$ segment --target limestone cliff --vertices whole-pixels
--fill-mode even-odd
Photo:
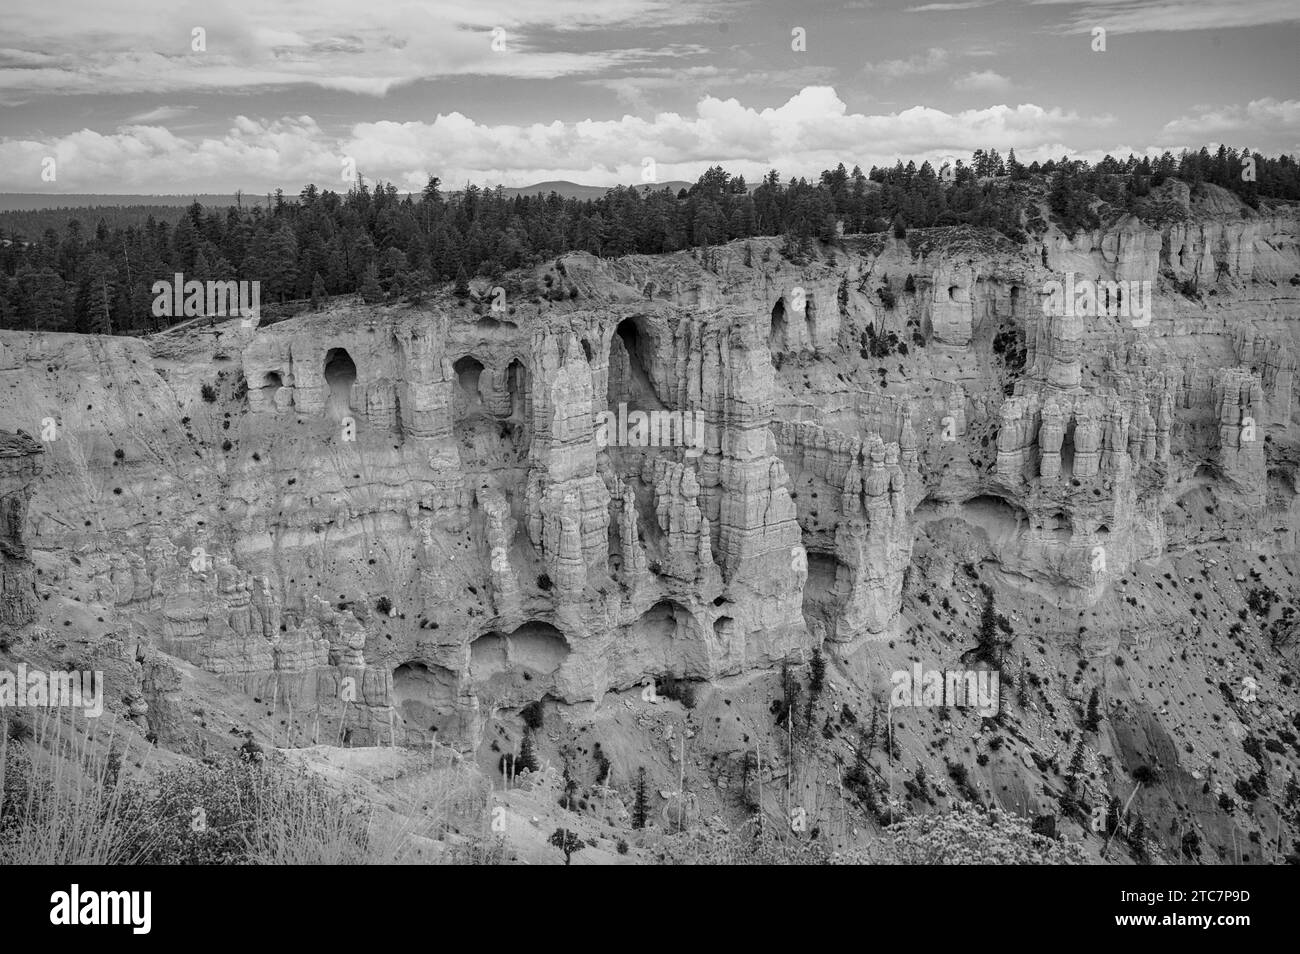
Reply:
[[[1024,245],[965,226],[897,237],[852,236],[805,266],[782,260],[776,240],[754,240],[692,254],[601,260],[578,253],[506,280],[508,309],[444,298],[422,306],[366,307],[351,301],[263,327],[180,327],[148,339],[0,332],[0,427],[35,432],[50,418],[55,435],[42,445],[22,436],[0,440],[0,624],[16,630],[36,621],[35,567],[52,614],[72,601],[119,620],[126,642],[138,642],[358,740],[448,738],[473,746],[495,713],[547,697],[578,704],[664,676],[709,681],[803,657],[826,639],[843,649],[897,637],[916,539],[959,521],[978,530],[979,554],[1003,580],[1080,611],[1097,603],[1132,567],[1214,533],[1266,548],[1295,548],[1294,319],[1300,305],[1296,215],[1193,207],[1187,195],[1172,195],[1182,214],[1162,223],[1128,216],[1091,235],[1047,230]],[[1043,313],[1044,286],[1067,270],[1095,280],[1151,283],[1151,322]],[[1173,520],[1179,500],[1208,485],[1222,497],[1227,529]],[[658,414],[651,435],[621,421],[611,442],[600,414]],[[573,292],[560,302],[538,293],[541,278]]]

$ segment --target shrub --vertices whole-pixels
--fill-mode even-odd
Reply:
[[[382,615],[387,616],[392,611],[393,607],[392,601],[387,595],[383,595],[376,600],[375,607],[376,611]]]
[[[1146,787],[1150,787],[1158,784],[1161,778],[1159,771],[1151,766],[1145,765],[1140,765],[1132,771],[1132,778]]]
[[[214,403],[217,399],[217,392],[215,387],[209,383],[203,383],[201,386],[201,395],[203,400],[208,403]]]
[[[658,689],[660,695],[680,702],[685,708],[692,709],[696,704],[696,692],[694,684],[688,680],[665,675],[659,682]]]
[[[895,822],[889,829],[891,847],[899,863],[907,864],[1024,865],[1083,865],[1087,858],[1076,843],[1055,840],[1033,832],[1028,821],[997,808],[987,809],[962,802],[948,812],[903,818]]]

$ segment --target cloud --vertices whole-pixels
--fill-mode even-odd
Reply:
[[[784,175],[814,176],[839,162],[892,166],[896,158],[968,153],[977,148],[1013,148],[1027,160],[1070,151],[1062,145],[1081,128],[1105,128],[1109,118],[1031,104],[1003,105],[953,112],[918,105],[895,113],[852,113],[830,86],[808,86],[777,107],[753,108],[731,98],[701,97],[692,113],[660,112],[651,116],[528,124],[486,124],[454,111],[427,121],[377,121],[356,124],[342,136],[328,134],[310,115],[267,120],[238,115],[223,136],[184,136],[157,125],[127,125],[108,135],[85,129],[47,142],[0,138],[0,190],[146,193],[285,189],[293,193],[311,180],[323,187],[343,189],[343,157],[351,157],[365,179],[392,181],[401,189],[419,189],[432,173],[452,187],[468,181],[519,186],[547,179],[568,179],[596,185],[640,181],[642,156],[655,159],[658,179],[695,178],[707,166],[720,162],[732,172],[756,178],[775,167]],[[40,182],[41,158],[49,154],[57,159],[58,181],[52,184]]]
[[[1011,81],[1006,77],[992,70],[984,70],[971,72],[953,81],[954,88],[961,90],[992,92],[1000,92],[1011,88]]]
[[[963,0],[963,2],[949,2],[931,3],[915,7],[906,8],[906,12],[914,13],[921,12],[946,12],[959,11],[979,8],[992,5],[1001,0]]]
[[[194,110],[195,106],[161,106],[132,116],[125,121],[129,124],[144,124],[156,122],[163,122],[183,116]]]
[[[1249,102],[1244,109],[1238,106],[1203,109],[1198,115],[1181,117],[1166,124],[1163,129],[1164,136],[1195,142],[1222,142],[1227,135],[1233,137],[1234,144],[1241,146],[1253,146],[1260,137],[1260,130],[1269,130],[1275,138],[1279,134],[1291,137],[1291,149],[1300,138],[1300,100],[1280,100],[1270,97]]]
[[[1300,22],[1300,6],[1293,0],[1086,0],[1081,4],[1076,0],[1028,0],[1032,5],[1082,7],[1071,12],[1061,30],[1070,33],[1088,33],[1098,25],[1113,33],[1126,34],[1223,29]]]
[[[922,54],[915,54],[905,59],[896,59],[866,64],[862,69],[867,75],[891,80],[913,75],[937,72],[945,67],[948,61],[948,52],[940,48],[931,48]]]
[[[681,54],[678,48],[646,49],[601,46],[617,31],[695,24],[733,12],[735,0],[707,5],[700,0],[600,0],[476,0],[471,5],[449,0],[358,8],[351,0],[289,0],[271,5],[259,0],[234,0],[161,6],[150,0],[99,0],[70,17],[61,0],[15,6],[5,14],[5,49],[0,49],[0,92],[48,94],[166,92],[269,88],[304,85],[379,96],[400,85],[443,76],[478,75],[542,78],[590,74],[652,59],[670,60]],[[206,49],[193,50],[192,29],[204,29]],[[493,49],[494,29],[504,43]]]

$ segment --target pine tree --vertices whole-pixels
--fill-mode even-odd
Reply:
[[[1071,791],[1077,791],[1079,779],[1083,772],[1085,763],[1084,743],[1080,740],[1077,744],[1067,770],[1067,783]]]
[[[539,767],[530,731],[524,733],[519,753],[515,761],[515,770],[516,774],[524,771],[537,772]]]
[[[313,277],[310,299],[310,306],[313,311],[319,311],[323,306],[324,301],[328,297],[324,281],[319,272],[316,272]]]
[[[1099,694],[1098,690],[1095,686],[1091,692],[1088,704],[1085,725],[1088,731],[1096,732],[1098,730],[1100,721],[1099,702]]]
[[[977,658],[1001,670],[999,655],[998,626],[993,590],[986,584],[982,587],[985,598],[977,639]]]
[[[1147,842],[1147,826],[1143,817],[1139,814],[1125,837],[1127,842],[1140,862],[1145,863],[1149,862],[1149,856]]]
[[[467,275],[463,266],[459,266],[457,271],[453,291],[455,296],[463,300],[469,297],[470,292]]]
[[[632,827],[638,829],[645,829],[648,819],[649,809],[646,782],[645,770],[642,766],[638,772],[638,779],[636,784],[632,815]]]
[[[373,264],[366,268],[359,291],[363,301],[368,304],[375,304],[383,301],[383,292],[379,284],[376,270]]]
[[[813,698],[817,697],[823,689],[826,669],[825,660],[819,647],[813,650],[810,666],[810,692]]]

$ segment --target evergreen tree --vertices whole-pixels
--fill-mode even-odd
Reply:
[[[825,660],[819,647],[813,649],[810,665],[810,692],[814,698],[819,695],[824,686],[826,667]]]
[[[323,306],[324,302],[328,296],[326,290],[325,284],[323,279],[318,271],[313,276],[310,299],[310,306],[313,311],[319,311]]]
[[[977,658],[1000,669],[1000,646],[997,633],[998,625],[993,590],[985,583],[982,587],[985,598],[977,639]]]
[[[1100,721],[1099,702],[1099,691],[1095,686],[1091,692],[1088,703],[1085,725],[1088,731],[1096,732],[1099,728]]]
[[[539,771],[539,766],[530,732],[525,731],[520,747],[519,753],[515,761],[515,770],[516,774],[526,771],[535,772]]]
[[[81,221],[57,210],[6,213],[8,244],[0,244],[0,273],[5,279],[0,324],[7,327],[117,332],[154,330],[186,318],[151,314],[153,282],[182,271],[190,279],[262,281],[264,302],[312,297],[317,274],[331,293],[362,293],[365,300],[419,299],[425,287],[455,279],[454,292],[468,297],[469,277],[525,267],[580,249],[597,255],[652,254],[702,247],[705,267],[717,268],[725,256],[714,248],[725,240],[784,235],[781,254],[800,266],[821,254],[815,240],[837,240],[839,222],[846,232],[889,232],[905,240],[907,227],[930,228],[963,224],[994,230],[1022,243],[1028,192],[1019,184],[1032,178],[1047,186],[1050,217],[1068,233],[1100,227],[1094,206],[1145,215],[1145,196],[1170,177],[1219,186],[1254,208],[1267,199],[1300,200],[1300,165],[1292,156],[1271,157],[1226,145],[1146,158],[1107,156],[1094,165],[1067,157],[1026,166],[1010,151],[1004,164],[996,148],[978,149],[971,164],[957,161],[952,183],[942,185],[930,164],[899,161],[891,168],[872,167],[868,176],[839,163],[810,181],[769,172],[754,189],[715,165],[680,193],[621,187],[594,199],[505,195],[504,190],[469,187],[447,196],[434,176],[419,193],[403,197],[393,184],[358,182],[342,194],[308,185],[290,199],[284,192],[255,205],[240,198],[228,209],[137,207],[94,211],[94,235],[87,235]],[[88,276],[96,255],[107,263],[107,275],[94,282]],[[744,249],[744,261],[754,265],[752,243]]]
[[[638,777],[636,785],[632,813],[632,827],[638,829],[645,829],[648,820],[649,808],[645,770],[642,766],[638,772]]]
[[[379,284],[376,270],[373,264],[366,269],[360,289],[360,293],[363,301],[368,304],[375,304],[383,301],[383,291]]]
[[[1083,772],[1085,764],[1085,752],[1082,740],[1077,743],[1067,770],[1067,784],[1071,792],[1077,791],[1080,777]]]

